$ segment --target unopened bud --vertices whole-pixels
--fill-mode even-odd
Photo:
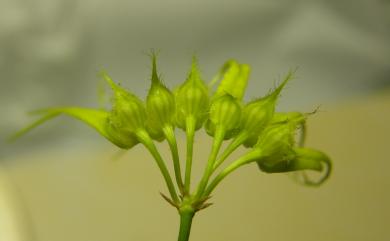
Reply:
[[[241,107],[239,101],[229,94],[226,94],[213,100],[210,107],[209,118],[206,123],[206,130],[209,135],[214,136],[216,127],[218,125],[222,126],[227,135],[230,139],[231,135],[230,133],[235,132],[239,127],[240,120],[241,116]]]
[[[188,76],[186,81],[179,87],[175,93],[176,109],[176,117],[177,125],[182,129],[186,130],[186,119],[189,117],[195,118],[196,122],[195,130],[200,128],[207,117],[209,102],[208,88],[207,87],[201,78],[196,62],[196,60],[194,57],[191,70]]]
[[[139,143],[139,142],[136,137],[132,134],[122,132],[115,127],[111,122],[109,118],[107,121],[107,126],[106,124],[105,130],[107,134],[107,138],[114,144],[119,147],[124,149],[128,149]]]
[[[114,92],[114,96],[113,105],[109,118],[110,122],[118,131],[123,132],[128,134],[132,134],[136,131],[141,128],[145,128],[146,116],[146,111],[143,102],[137,97],[114,83],[112,79],[107,75],[103,74],[104,79],[109,83]]]
[[[260,136],[258,141],[254,147],[261,150],[261,158],[256,162],[268,163],[270,166],[278,162],[287,160],[291,159],[294,155],[293,147],[294,143],[295,128],[293,125],[285,124],[278,124],[276,125],[272,125],[266,128]]]
[[[138,143],[138,140],[132,135],[127,135],[116,129],[110,122],[109,117],[110,113],[106,111],[102,110],[93,109],[76,107],[61,107],[59,108],[51,108],[34,111],[34,114],[42,115],[40,119],[23,129],[16,133],[12,138],[17,138],[23,135],[29,131],[33,128],[36,127],[44,122],[60,115],[66,115],[78,120],[88,125],[93,128],[99,133],[111,142],[117,146],[124,149],[129,149]]]
[[[251,147],[257,142],[257,138],[264,129],[271,121],[273,117],[278,98],[282,90],[287,83],[292,77],[292,73],[290,72],[282,83],[272,92],[266,96],[248,103],[243,109],[243,112],[241,125],[241,129],[245,131],[250,135],[244,144],[247,147]]]
[[[221,77],[223,77],[214,95],[216,98],[226,94],[232,95],[234,97],[239,100],[242,100],[243,96],[244,96],[248,81],[250,70],[249,65],[245,64],[240,64],[234,60],[230,60],[224,64],[222,68],[215,81]]]
[[[268,162],[260,159],[257,163],[261,170],[267,173],[277,173],[298,171],[309,170],[320,172],[322,172],[322,176],[318,180],[314,181],[309,179],[307,175],[302,174],[302,180],[298,179],[296,180],[302,184],[316,186],[322,184],[330,175],[332,168],[331,160],[326,154],[320,151],[308,148],[293,148],[294,156],[289,159],[284,160],[277,162]],[[324,171],[324,166],[326,168]]]
[[[154,137],[162,136],[162,130],[165,125],[173,125],[175,118],[175,100],[173,95],[169,89],[163,84],[157,74],[156,61],[156,57],[154,54],[152,57],[152,63],[153,67],[151,80],[152,80],[151,86],[146,100],[146,106],[148,118],[148,131],[151,132],[151,136]]]

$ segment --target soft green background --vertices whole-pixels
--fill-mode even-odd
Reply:
[[[390,80],[390,5],[387,1],[198,1],[142,1],[0,0],[0,139],[33,120],[25,113],[37,108],[55,105],[97,106],[97,72],[103,69],[143,98],[149,86],[150,64],[146,54],[150,48],[160,49],[159,66],[164,80],[171,88],[184,80],[193,52],[198,55],[205,80],[209,81],[224,61],[232,57],[253,67],[246,100],[265,93],[291,68],[300,67],[296,78],[285,91],[277,109],[311,111],[320,104],[322,111],[309,120],[309,145],[327,151],[334,160],[335,171],[328,183],[317,189],[298,186],[284,175],[268,175],[260,173],[254,165],[242,168],[219,186],[212,199],[215,205],[196,215],[191,240],[229,241],[276,240],[390,240],[387,229],[390,222],[389,168],[390,102],[388,89]],[[152,159],[140,145],[113,162],[117,149],[82,124],[65,118],[60,118],[36,130],[14,144],[0,143],[0,241],[35,241],[176,240],[179,216],[160,198],[158,192],[166,190]],[[196,141],[195,172],[203,169],[210,139],[201,132]],[[168,154],[166,144],[160,146]]]

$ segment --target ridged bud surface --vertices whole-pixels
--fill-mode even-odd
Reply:
[[[105,128],[110,140],[116,145],[119,147],[124,149],[128,149],[132,147],[138,143],[138,141],[136,137],[131,134],[123,132],[118,129],[111,123],[110,119],[107,119],[107,124]]]
[[[265,162],[272,165],[278,162],[288,160],[294,157],[293,145],[294,145],[295,126],[287,124],[281,124],[277,125],[268,126],[260,136],[259,140],[254,147],[260,149],[262,154],[262,158],[257,162]]]
[[[239,102],[232,96],[228,94],[222,96],[215,99],[211,104],[210,109],[209,118],[206,125],[206,130],[208,134],[214,136],[215,128],[217,125],[221,125],[227,133],[232,131],[238,129],[240,121],[241,115],[241,107]]]
[[[152,80],[151,86],[146,100],[146,105],[148,117],[148,127],[154,129],[149,131],[156,133],[161,133],[164,126],[174,124],[175,116],[175,100],[174,96],[170,90],[163,84],[157,74],[156,60],[156,56],[154,54],[152,58],[153,65],[152,76],[151,80]]]
[[[179,87],[175,93],[176,108],[176,118],[177,124],[180,128],[185,129],[186,127],[186,118],[192,116],[196,121],[196,125],[195,129],[199,129],[207,117],[208,110],[209,106],[209,99],[208,88],[200,77],[199,71],[197,67],[196,60],[193,60],[192,67],[189,75],[186,81]]]
[[[133,133],[140,128],[145,128],[146,118],[146,110],[142,101],[137,97],[116,84],[106,75],[103,76],[111,86],[114,92],[114,96],[113,105],[109,118],[110,123],[119,131],[127,132],[128,134]]]
[[[275,112],[275,108],[278,99],[282,90],[287,83],[292,77],[292,73],[290,72],[283,81],[276,89],[266,96],[248,103],[243,109],[242,120],[241,125],[241,129],[247,132],[249,135],[248,139],[244,142],[244,146],[248,147],[252,147],[257,141],[258,137],[267,125],[271,122]]]

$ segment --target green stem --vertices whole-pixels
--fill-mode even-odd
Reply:
[[[180,228],[179,232],[178,241],[188,241],[189,239],[191,228],[193,218],[195,213],[193,209],[192,208],[188,208],[190,209],[180,210]]]
[[[193,152],[193,148],[195,129],[196,122],[195,119],[191,116],[186,118],[186,129],[187,143],[186,160],[185,179],[185,187],[186,193],[190,193],[191,172],[192,164]]]
[[[253,150],[242,156],[228,166],[219,173],[210,184],[205,191],[203,196],[206,197],[210,194],[221,181],[232,172],[243,165],[249,163],[249,162],[254,160],[260,156],[261,155],[261,151],[257,149],[253,149]]]
[[[241,144],[245,142],[245,141],[248,137],[248,133],[244,131],[242,131],[233,139],[221,155],[219,159],[215,163],[213,169],[214,172],[226,159],[230,154],[238,148]]]
[[[196,198],[199,198],[202,194],[208,182],[210,177],[213,172],[214,163],[215,163],[217,156],[225,136],[225,129],[220,124],[216,129],[214,137],[214,139],[211,152],[207,164],[204,174],[199,184],[196,195]]]
[[[146,131],[147,130],[138,130],[136,133],[137,136],[139,141],[147,148],[154,158],[163,176],[169,191],[170,195],[172,199],[175,203],[179,203],[179,201],[175,188],[168,170],[164,162],[153,141],[149,135]]]
[[[182,178],[180,163],[179,157],[177,144],[173,128],[172,126],[167,126],[163,128],[163,130],[164,134],[170,147],[173,162],[175,174],[176,181],[179,189],[182,195],[184,195],[184,186]]]

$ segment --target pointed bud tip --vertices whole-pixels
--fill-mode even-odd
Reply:
[[[296,71],[296,69],[294,70],[290,70],[282,82],[283,83],[280,83],[278,87],[277,87],[268,95],[266,97],[270,98],[275,101],[276,101],[278,97],[279,97],[281,92],[289,81],[292,80]]]
[[[107,73],[107,72],[103,70],[101,71],[100,71],[99,75],[104,79],[114,92],[123,91],[125,90],[119,85],[115,83],[112,79]]]
[[[159,84],[160,81],[159,78],[157,71],[157,63],[156,65],[157,59],[157,55],[158,53],[154,50],[151,51],[152,68],[152,76],[151,78],[152,82],[152,86],[156,84]]]
[[[194,54],[192,58],[191,68],[189,76],[188,80],[189,79],[195,81],[195,80],[200,79],[200,72],[198,64],[198,60],[196,56]]]
[[[109,76],[106,71],[103,70],[99,72],[99,75],[109,84],[112,89],[115,89],[116,87],[116,85],[114,81]]]
[[[198,60],[195,54],[192,56],[192,67],[195,68],[196,68],[198,64]]]

